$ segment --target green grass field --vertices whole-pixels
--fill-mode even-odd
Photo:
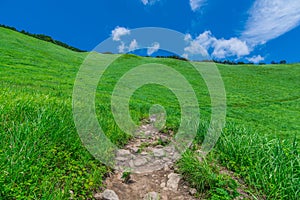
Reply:
[[[106,173],[110,170],[92,157],[82,144],[75,128],[72,111],[72,95],[75,78],[80,66],[89,53],[76,53],[53,44],[38,40],[4,28],[0,28],[0,171],[0,199],[66,199],[73,195],[77,200],[92,197],[93,191],[99,190]],[[289,64],[287,65],[267,65],[263,66],[247,65],[235,66],[217,65],[224,81],[227,98],[227,124],[219,141],[210,157],[243,177],[253,192],[261,195],[268,199],[296,199],[300,194],[300,164],[298,143],[300,139],[300,64]],[[130,55],[124,55],[115,61],[105,73],[97,90],[96,105],[99,122],[110,139],[119,146],[124,145],[131,137],[119,129],[114,121],[110,108],[110,99],[114,86],[123,74],[135,66],[153,62],[167,65],[177,70],[189,80],[195,91],[199,101],[202,125],[194,144],[201,144],[210,115],[210,99],[204,81],[198,79],[197,72],[186,62],[169,59],[143,58]],[[148,115],[148,111],[152,104],[162,104],[168,113],[167,128],[177,130],[180,120],[180,109],[176,98],[168,89],[154,85],[146,85],[135,92],[130,101],[131,115],[137,123]],[[192,176],[197,177],[212,173],[195,167],[187,167],[195,165],[194,153],[187,153],[179,163],[181,172],[188,178]],[[201,191],[201,185],[196,178],[189,181]],[[103,59],[109,59],[112,55],[98,55]],[[204,63],[194,63],[199,66]],[[214,180],[208,183],[214,185]]]

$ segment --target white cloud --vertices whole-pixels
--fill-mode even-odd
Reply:
[[[153,43],[151,47],[149,47],[147,51],[147,55],[151,56],[151,55],[159,50],[160,46],[160,44],[156,42],[154,43]]]
[[[186,34],[184,38],[184,41],[188,42],[192,40],[192,36],[190,34]]]
[[[161,0],[141,0],[141,2],[145,5],[152,5]]]
[[[118,49],[119,53],[123,53],[133,51],[137,49],[138,49],[138,42],[136,40],[137,39],[132,40],[129,46],[126,46],[126,45],[122,40],[121,43],[118,47]]]
[[[144,5],[147,5],[149,3],[148,0],[141,0]]]
[[[119,53],[124,53],[126,48],[125,43],[123,42],[120,43],[122,44],[118,46],[118,49]]]
[[[264,60],[265,58],[260,55],[256,55],[258,56],[254,56],[249,58],[250,57],[246,58],[246,59],[251,62],[255,63],[259,63],[259,62]]]
[[[209,55],[208,50],[213,44],[216,40],[216,38],[211,35],[213,34],[209,31],[205,31],[193,40],[191,35],[189,34],[188,33],[185,37],[185,41],[189,42],[190,45],[184,49],[186,53],[194,55],[200,55],[208,57],[207,56]]]
[[[129,35],[130,34],[130,30],[126,28],[122,27],[116,27],[112,32],[112,36],[114,41],[118,41],[122,40],[120,38],[125,35]]]
[[[185,41],[189,41],[195,45],[196,47],[199,44],[206,49],[210,48],[208,47],[210,46],[215,42],[216,38],[212,36],[212,35],[211,31],[206,31],[201,34],[199,34],[199,36],[194,40],[192,40],[192,36],[189,34],[188,33],[185,37]]]
[[[117,26],[113,31],[112,29],[112,34],[111,34],[113,41],[118,41],[120,42],[120,46],[119,44],[118,49],[119,53],[125,53],[127,51],[133,51],[138,48],[138,44],[136,40],[137,39],[132,40],[128,47],[125,43],[125,42],[121,40],[121,37],[126,35],[130,35],[131,31],[129,29],[122,27]]]
[[[225,58],[229,56],[236,56],[239,58],[243,56],[251,54],[250,53],[250,51],[245,41],[241,41],[240,39],[236,38],[231,38],[228,40],[223,39],[215,40],[215,42],[213,44],[214,52],[213,50],[212,56],[218,58]]]
[[[241,38],[245,40],[253,46],[266,43],[268,41],[276,38],[282,35],[296,27],[300,24],[300,4],[299,0],[256,0],[253,5],[249,12],[249,18],[246,24],[246,28],[242,33]]]
[[[185,41],[189,43],[189,46],[184,49],[186,55],[199,55],[207,57],[209,55],[208,51],[211,49],[213,50],[212,55],[212,57],[219,58],[224,58],[230,56],[235,56],[240,57],[251,54],[250,53],[250,51],[246,43],[247,42],[242,41],[237,38],[231,38],[227,40],[222,38],[223,39],[218,39],[214,37],[210,31],[205,31],[193,40],[191,36],[192,35],[187,34],[185,37]]]
[[[183,56],[181,57],[188,59],[189,57],[190,56],[186,53],[185,53],[181,55]]]
[[[207,36],[211,33],[208,31],[206,31],[198,36],[194,41],[189,33],[185,37],[185,41],[189,42],[189,46],[184,49],[185,53],[185,57],[188,57],[188,55],[197,55],[208,56],[208,51],[207,53],[208,46],[211,41],[209,36]]]
[[[135,38],[134,40],[132,40],[130,44],[128,49],[129,51],[133,51],[137,49],[138,48],[138,44]]]
[[[192,11],[196,11],[197,10],[204,4],[206,0],[190,0],[190,4]]]

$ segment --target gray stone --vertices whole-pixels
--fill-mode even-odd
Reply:
[[[163,161],[167,161],[165,162],[170,161],[169,157],[165,157],[164,156]]]
[[[195,195],[197,192],[197,190],[193,188],[192,187],[189,191],[189,192],[191,195]]]
[[[174,152],[174,147],[172,146],[167,146],[163,149],[165,149],[165,151],[170,152]]]
[[[129,164],[130,168],[134,168],[135,167],[133,161],[131,160],[130,159]]]
[[[151,192],[147,194],[146,194],[144,198],[144,200],[159,200],[160,198],[159,194],[155,192]]]
[[[172,173],[168,175],[167,187],[172,190],[175,191],[179,190],[178,189],[178,185],[180,180],[181,180],[181,176],[180,175],[175,173]]]
[[[147,162],[147,159],[143,158],[136,158],[138,159],[134,160],[134,165],[138,167],[143,165],[147,164],[148,160]]]
[[[169,171],[170,169],[167,163],[166,165],[165,163],[164,167],[164,171]]]
[[[136,153],[140,150],[138,149],[140,148],[135,147],[131,148],[131,149],[133,153]]]
[[[102,198],[102,194],[100,193],[96,193],[95,195],[94,193],[94,198],[97,200],[101,200]]]
[[[131,154],[129,150],[120,149],[120,151],[119,149],[117,153],[118,157],[127,156]]]
[[[153,149],[154,156],[157,157],[161,157],[165,156],[165,151],[162,149]]]
[[[115,159],[118,161],[124,162],[125,161],[129,160],[129,158],[123,157],[116,157]]]
[[[159,165],[161,170],[162,167],[163,169],[163,162],[160,160],[155,160],[154,162],[153,160],[153,165],[156,166],[158,166]]]
[[[101,194],[101,198],[104,200],[119,200],[119,198],[117,194],[112,190],[107,189]]]

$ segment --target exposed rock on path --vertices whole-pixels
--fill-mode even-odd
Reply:
[[[180,175],[175,173],[174,167],[174,163],[180,156],[175,147],[171,145],[173,134],[170,130],[168,134],[161,133],[154,127],[155,116],[152,116],[147,124],[142,125],[137,132],[136,136],[122,149],[118,150],[116,158],[116,166],[117,170],[111,176],[106,179],[105,184],[108,189],[115,192],[120,200],[192,200],[196,199],[190,192],[191,188],[182,180]],[[127,170],[135,173],[128,173],[130,177],[128,183],[124,183],[124,174]]]
[[[137,132],[136,136],[122,149],[118,150],[116,154],[116,171],[105,180],[105,183],[107,190],[100,194],[95,194],[95,199],[112,200],[195,200],[196,198],[197,190],[189,187],[189,186],[174,169],[174,164],[180,155],[174,146],[170,145],[172,141],[173,134],[170,130],[168,134],[160,133],[154,126],[156,117],[152,115],[147,124],[142,125]],[[242,195],[238,199],[253,199],[242,190],[238,192]]]

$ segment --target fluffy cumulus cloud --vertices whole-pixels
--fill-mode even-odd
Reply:
[[[272,39],[274,39],[298,26],[300,23],[300,4],[299,0],[256,0],[253,5],[249,12],[249,18],[246,24],[246,28],[242,33],[241,37],[253,46],[263,44]]]
[[[216,39],[211,36],[211,32],[209,31],[205,31],[205,32],[201,34],[197,37],[194,40],[190,34],[187,34],[185,37],[185,41],[189,43],[189,46],[184,49],[185,53],[186,52],[184,56],[187,57],[187,55],[197,55],[208,56],[208,51],[207,51],[214,41]]]
[[[195,11],[202,7],[203,5],[204,4],[206,0],[190,0],[190,4],[192,11]]]
[[[187,57],[189,55],[200,55],[206,57],[209,55],[209,50],[212,49],[212,53],[211,55],[212,57],[221,59],[224,58],[231,56],[235,56],[239,58],[250,54],[250,50],[245,41],[243,41],[237,38],[231,38],[227,40],[222,38],[223,39],[218,39],[212,35],[213,34],[209,31],[205,31],[205,32],[201,34],[197,37],[194,40],[191,35],[187,34],[185,37],[185,41],[188,42],[189,46],[188,46],[184,49],[185,53],[183,56]]]
[[[141,2],[145,5],[152,5],[161,0],[141,0]]]
[[[122,36],[128,35],[130,34],[130,30],[126,28],[122,27],[116,27],[112,32],[112,34],[111,34],[114,41],[120,41]]]
[[[246,58],[247,60],[254,63],[258,63],[264,60],[265,58],[260,55],[256,55],[256,56]]]
[[[151,55],[159,50],[160,46],[161,45],[157,42],[156,42],[152,44],[152,46],[147,49],[147,55],[151,56]]]
[[[118,52],[120,53],[124,53],[128,51],[133,51],[137,49],[138,47],[138,43],[135,39],[131,41],[129,45],[128,44],[126,45],[124,41],[122,41],[121,37],[126,35],[130,35],[131,31],[128,29],[124,27],[120,27],[118,25],[114,30],[113,29],[111,34],[113,41],[121,42],[120,43],[120,45],[118,47]]]
[[[212,54],[213,57],[220,58],[225,58],[229,56],[236,56],[239,58],[243,56],[251,54],[250,53],[250,51],[245,41],[241,41],[240,39],[236,38],[231,38],[227,40],[223,39],[216,40],[213,45],[214,50]]]

